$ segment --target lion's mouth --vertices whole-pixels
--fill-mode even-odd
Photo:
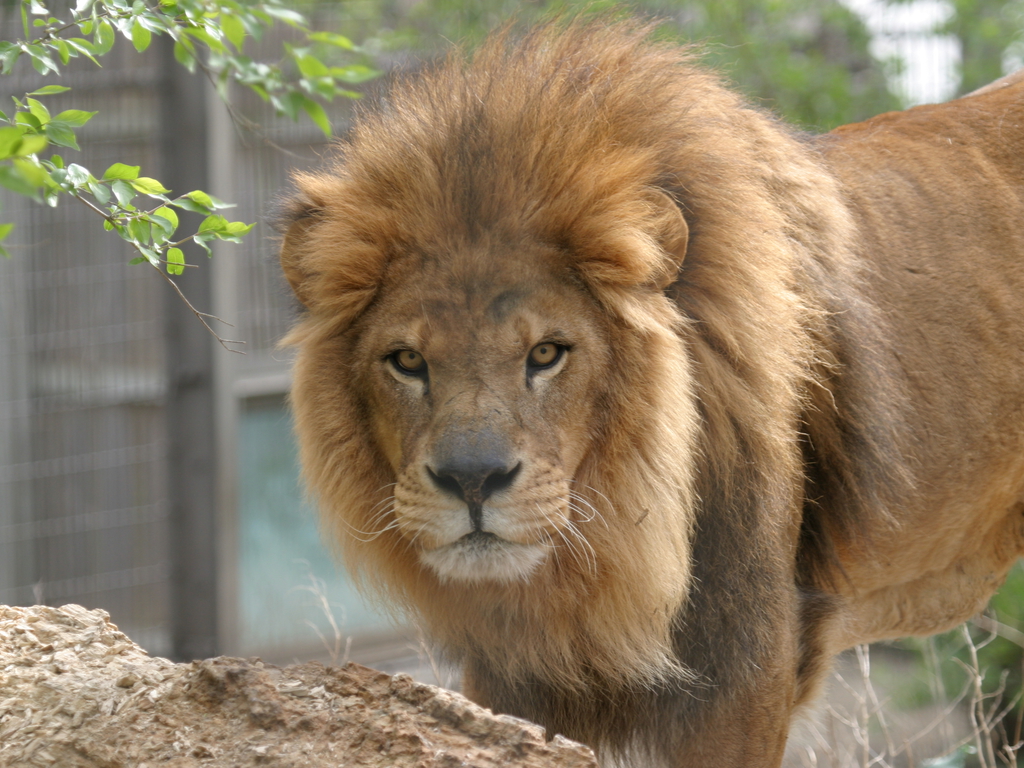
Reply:
[[[526,581],[547,555],[547,549],[540,545],[514,543],[492,533],[475,530],[450,543],[435,549],[421,552],[421,560],[443,580],[466,581],[498,581],[503,582]]]

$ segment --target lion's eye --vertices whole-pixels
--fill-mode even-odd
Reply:
[[[528,366],[534,370],[547,368],[551,367],[558,362],[564,352],[565,347],[551,342],[547,342],[536,345],[531,351],[528,356]]]
[[[397,370],[402,373],[408,375],[422,375],[426,370],[426,362],[421,354],[413,350],[404,349],[395,352],[391,354],[390,359]]]

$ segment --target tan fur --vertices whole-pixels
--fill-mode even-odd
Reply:
[[[1015,83],[947,105],[888,115],[819,139],[797,137],[723,87],[683,49],[648,42],[646,26],[594,22],[543,26],[522,37],[497,34],[469,59],[456,52],[437,68],[395,82],[377,106],[361,114],[326,170],[301,176],[283,221],[282,268],[308,311],[286,341],[298,347],[293,398],[304,474],[347,566],[363,584],[417,619],[449,658],[463,664],[465,688],[477,701],[593,744],[609,757],[682,766],[777,766],[792,714],[817,694],[833,654],[855,642],[944,629],[979,610],[1021,550],[1024,479],[1024,128],[1024,88]],[[549,370],[528,366],[530,350],[547,342],[567,350]],[[411,374],[393,361],[400,349],[421,355],[427,367]]]

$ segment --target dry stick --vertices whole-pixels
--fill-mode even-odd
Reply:
[[[913,767],[910,748],[913,742],[918,741],[940,725],[948,726],[950,717],[966,697],[972,686],[972,680],[967,679],[962,689],[931,722],[907,741],[906,745],[909,763]],[[952,736],[945,740],[946,750],[938,757],[944,757],[954,753],[973,739],[973,733],[956,742],[952,742]]]
[[[314,575],[311,568],[307,574],[311,584],[294,587],[293,590],[307,591],[314,595],[317,600],[318,606],[330,625],[334,641],[332,646],[316,624],[308,619],[305,622],[317,635],[330,656],[332,665],[338,666],[341,657],[340,665],[347,664],[351,648],[352,636],[345,637],[345,652],[342,658],[341,653],[341,648],[343,636],[339,625],[335,618],[333,608],[328,598],[326,582]]]
[[[992,748],[990,724],[985,716],[984,707],[985,696],[983,692],[981,671],[977,653],[978,648],[971,637],[968,629],[965,624],[962,629],[970,659],[970,666],[965,665],[973,683],[973,691],[970,709],[971,719],[981,768],[995,768],[995,760]]]
[[[997,635],[1017,645],[1024,649],[1024,633],[993,618],[984,614],[980,614],[972,619],[971,622],[980,628],[992,634]]]
[[[897,754],[885,716],[883,706],[887,702],[880,702],[871,681],[870,674],[870,650],[868,646],[862,645],[857,647],[858,660],[861,665],[861,670],[864,681],[865,690],[872,707],[871,711],[878,723],[886,743],[886,751],[880,758],[876,758],[875,762],[879,762],[886,753],[890,758]]]
[[[426,639],[426,635],[418,623],[414,623],[418,643],[418,647],[413,647],[418,656],[421,660],[426,659],[433,675],[436,683],[439,687],[451,689],[451,680],[447,674],[442,675],[440,666],[437,662]]]
[[[207,330],[221,345],[227,351],[240,354],[244,354],[241,350],[233,349],[227,344],[245,344],[245,341],[239,340],[226,339],[217,334],[207,322],[204,318],[210,318],[229,326],[230,327],[235,327],[226,321],[214,315],[197,310],[191,303],[175,282],[157,266],[150,263],[153,267],[173,288],[181,299],[199,320]]]
[[[941,667],[936,648],[936,642],[934,637],[930,637],[925,641],[924,655],[926,666],[929,672],[928,679],[932,697],[934,701],[939,702],[948,701],[948,695],[941,672]],[[944,718],[937,724],[941,726],[940,732],[948,754],[954,751],[954,735],[952,726],[948,719]],[[966,688],[960,695],[966,696]]]

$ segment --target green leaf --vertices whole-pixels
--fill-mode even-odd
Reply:
[[[128,182],[121,180],[115,180],[111,185],[112,190],[119,203],[122,207],[129,207],[136,196],[136,192]]]
[[[206,209],[211,211],[215,208],[212,196],[200,190],[196,190],[185,195],[186,198],[191,200]]]
[[[74,132],[68,125],[58,121],[51,121],[44,126],[44,131],[47,138],[53,143],[59,146],[67,147],[76,150],[80,150]]]
[[[136,51],[141,52],[145,51],[150,45],[153,34],[136,19],[132,27],[131,34],[131,39]]]
[[[161,34],[177,28],[178,25],[173,21],[165,22],[161,16],[154,13],[142,2],[137,1],[133,7],[134,11],[139,14],[137,19],[140,24],[152,33]]]
[[[27,98],[26,102],[30,113],[37,118],[41,126],[46,124],[51,118],[49,111],[42,103],[35,99],[31,98]]]
[[[30,161],[15,159],[9,164],[0,164],[0,185],[18,194],[38,199],[38,191],[43,185],[47,176],[46,171]]]
[[[380,72],[369,67],[361,65],[354,65],[346,67],[331,67],[330,72],[331,76],[348,83],[358,84],[379,76]]]
[[[347,50],[354,50],[355,46],[350,39],[342,35],[329,32],[315,32],[308,35],[308,39],[317,42],[325,43]]]
[[[54,154],[50,156],[49,160],[56,168],[60,169],[64,169],[64,160],[60,155]]]
[[[0,224],[0,241],[4,240],[10,234],[14,227],[14,223],[6,223],[4,224]]]
[[[144,255],[149,262],[155,266],[159,266],[160,262],[159,254],[151,248],[141,245],[136,245],[137,249]]]
[[[284,99],[272,99],[272,102],[276,108],[293,120],[298,120],[298,110],[303,107],[307,97],[298,92],[292,91],[285,94]]]
[[[23,50],[31,57],[33,66],[40,74],[45,75],[51,72],[58,72],[58,67],[42,45],[35,44],[26,46]]]
[[[238,52],[242,50],[246,33],[245,28],[242,22],[235,14],[224,11],[220,14],[221,25],[225,35]]]
[[[101,205],[105,205],[111,200],[111,191],[106,185],[96,182],[89,182],[88,187],[89,191]]]
[[[143,245],[149,243],[151,239],[151,228],[149,222],[136,218],[129,221],[128,226],[128,231],[133,241]]]
[[[80,38],[74,38],[66,41],[70,46],[86,57],[99,67],[99,63],[95,57],[96,47],[90,41]]]
[[[331,123],[326,113],[321,104],[311,99],[305,98],[303,104],[303,108],[312,121],[319,127],[326,137],[330,138],[332,131]]]
[[[23,129],[14,126],[0,128],[0,160],[15,156],[22,143],[23,135]]]
[[[69,87],[57,85],[46,85],[46,86],[26,94],[26,96],[41,96],[50,95],[67,92],[71,90]]]
[[[157,180],[149,177],[139,177],[130,181],[131,186],[140,193],[152,196],[165,194],[171,191],[166,188]]]
[[[49,11],[44,7],[40,0],[31,0],[30,7],[31,13],[34,15],[48,15]]]
[[[226,229],[229,234],[235,237],[239,237],[249,233],[255,226],[255,223],[251,224],[246,224],[242,222],[229,222]]]
[[[19,124],[28,126],[35,130],[41,130],[42,126],[38,118],[27,112],[18,112],[15,116],[15,121]]]
[[[24,196],[36,198],[38,191],[38,186],[28,183],[12,166],[6,165],[0,165],[0,185],[11,191]]]
[[[169,248],[166,253],[167,259],[167,270],[168,274],[177,275],[183,275],[185,262],[184,255],[181,249],[177,248]]]
[[[185,28],[183,31],[190,36],[199,40],[210,48],[210,50],[219,53],[228,53],[227,48],[219,38],[220,30],[214,28],[214,34],[202,28],[195,27],[193,28]]]
[[[37,187],[45,186],[50,176],[46,169],[40,165],[39,161],[29,158],[17,158],[13,160],[13,165],[17,172],[29,183]]]
[[[22,142],[15,154],[22,157],[35,154],[45,149],[49,143],[47,137],[42,135],[26,135],[22,137]]]
[[[176,213],[170,208],[164,206],[154,211],[154,216],[163,218],[170,223],[171,228],[169,234],[173,234],[179,225],[179,219]]]
[[[190,44],[186,45],[179,41],[176,41],[173,47],[175,59],[190,72],[194,72],[196,68],[196,59],[194,54],[194,50]]]
[[[60,112],[54,119],[72,127],[80,127],[87,123],[97,113],[75,109],[71,109]]]
[[[87,169],[77,164],[72,163],[67,168],[67,181],[76,188],[85,187],[91,180],[91,176]]]
[[[94,39],[95,55],[103,55],[109,52],[115,41],[115,33],[112,25],[107,20],[102,20],[97,25]]]
[[[153,241],[157,245],[164,245],[173,235],[176,229],[172,226],[171,222],[160,216],[152,216],[148,219],[150,223]]]
[[[218,233],[226,230],[228,223],[224,217],[218,214],[213,214],[205,218],[198,228],[198,234],[213,233]]]
[[[5,74],[10,74],[17,60],[20,56],[22,52],[21,46],[11,46],[3,48],[0,52],[0,73]]]
[[[57,48],[62,64],[66,65],[72,56],[72,52],[70,47],[64,40],[57,38],[53,43]]]
[[[306,54],[296,58],[296,63],[301,73],[308,78],[316,78],[329,76],[330,72],[329,68],[318,59],[310,54]]]
[[[195,190],[175,200],[171,201],[171,205],[188,211],[205,214],[209,214],[216,210],[234,207],[233,204],[226,203],[216,198],[201,190]]]
[[[187,198],[180,198],[171,201],[171,204],[180,209],[192,212],[206,215],[211,213],[212,209],[198,204]]]
[[[147,257],[143,256],[132,258],[129,262],[130,265],[136,265],[149,262],[148,261]]]
[[[140,166],[130,166],[120,163],[115,163],[108,168],[102,176],[103,180],[119,180],[132,181],[138,177]]]
[[[271,6],[265,6],[263,9],[268,15],[283,21],[291,26],[302,26],[306,24],[305,18],[300,14],[294,11],[279,7]]]
[[[193,241],[205,250],[208,258],[212,258],[213,254],[208,242],[208,241],[216,236],[212,234],[206,235],[200,235],[198,234],[193,236]]]

